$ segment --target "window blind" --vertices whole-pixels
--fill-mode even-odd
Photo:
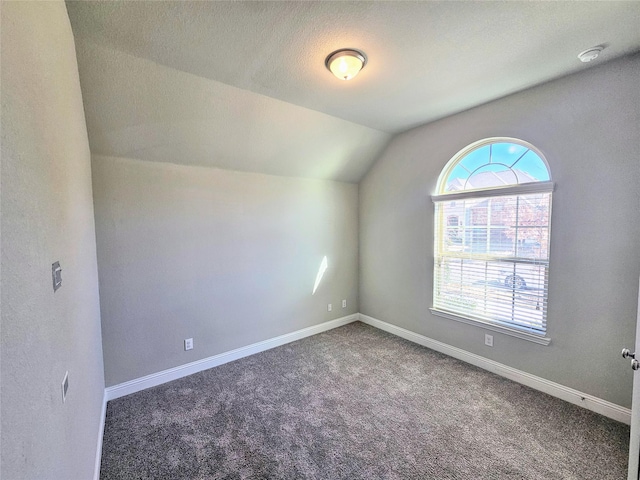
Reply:
[[[434,309],[462,316],[467,318],[509,327],[544,336],[546,329],[548,286],[551,203],[551,185],[548,191],[519,194],[488,196],[485,191],[480,197],[471,192],[457,193],[454,199],[448,199],[446,194],[434,198],[436,220],[434,282]]]

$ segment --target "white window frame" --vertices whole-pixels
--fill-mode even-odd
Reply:
[[[492,137],[475,142],[461,150],[449,161],[442,171],[438,181],[438,193],[431,197],[434,204],[434,278],[433,305],[430,309],[431,313],[438,316],[457,321],[526,340],[543,345],[549,345],[552,339],[547,336],[546,317],[546,305],[548,298],[548,287],[545,287],[544,298],[544,332],[535,331],[502,321],[492,321],[485,318],[475,318],[466,312],[458,311],[451,311],[436,307],[438,283],[437,279],[438,259],[446,255],[441,250],[444,240],[446,219],[444,214],[438,215],[438,202],[506,196],[514,197],[520,195],[539,193],[547,193],[551,195],[555,187],[551,179],[551,174],[547,160],[537,148],[527,142],[518,139],[506,137]],[[511,143],[520,145],[534,152],[545,164],[550,180],[489,188],[446,192],[446,185],[452,170],[469,154],[475,150],[494,143]],[[549,237],[550,244],[551,210],[550,204],[548,221]],[[519,260],[513,259],[514,264],[519,264]],[[549,267],[547,258],[547,272]]]

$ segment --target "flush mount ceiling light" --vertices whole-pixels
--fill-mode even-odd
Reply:
[[[367,58],[363,52],[353,49],[340,49],[329,54],[325,61],[326,67],[338,78],[342,80],[349,80],[355,77],[366,64],[367,62]]]
[[[578,57],[582,63],[587,63],[597,58],[604,48],[604,47],[600,46],[596,46],[588,49],[580,53]]]

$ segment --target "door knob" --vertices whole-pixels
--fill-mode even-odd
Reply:
[[[632,370],[636,371],[640,369],[640,362],[638,361],[639,360],[633,359],[631,361],[631,366]]]
[[[625,348],[623,348],[621,353],[623,358],[630,358],[634,359],[635,357],[635,353],[631,353],[629,349]]]

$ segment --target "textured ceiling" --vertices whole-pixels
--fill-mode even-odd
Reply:
[[[92,152],[180,163],[193,163],[276,174],[358,181],[393,134],[640,49],[640,2],[320,2],[150,2],[146,1],[66,2],[74,31]],[[324,58],[333,50],[346,47],[361,48],[368,56],[368,65],[354,81],[337,81],[324,67]],[[599,60],[582,65],[575,57],[580,51],[600,43],[607,46]]]

